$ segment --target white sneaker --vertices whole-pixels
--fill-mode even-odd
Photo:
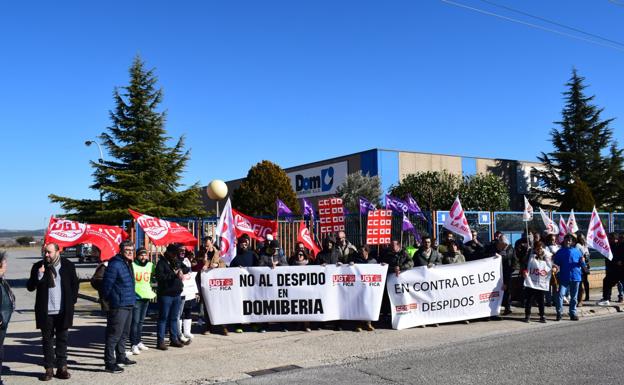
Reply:
[[[189,339],[185,336],[182,334],[179,335],[179,340],[183,343],[187,342]]]
[[[141,352],[140,347],[139,349],[138,345],[133,345],[131,351],[133,355],[139,355]]]
[[[602,300],[598,302],[597,301],[597,305],[602,306],[610,306],[610,301],[608,300]]]
[[[131,350],[127,350],[126,352],[125,350],[126,357],[129,357],[133,355],[133,352]]]
[[[136,346],[142,351],[146,351],[150,349],[141,342]]]

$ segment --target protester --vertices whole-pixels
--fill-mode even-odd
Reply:
[[[502,304],[504,308],[503,315],[508,315],[512,313],[511,306],[510,291],[511,293],[511,278],[514,271],[518,269],[518,264],[513,247],[510,246],[508,240],[503,234],[494,238],[494,243],[490,244],[486,250],[486,256],[490,257],[494,256],[498,256],[502,257],[503,283],[504,292]]]
[[[444,254],[442,258],[442,264],[449,264],[466,263],[465,258],[459,249],[458,244],[454,242],[450,242],[446,245],[448,250]]]
[[[280,250],[280,245],[278,240],[274,239],[265,244],[265,245],[262,249],[258,261],[258,266],[264,266],[273,268],[277,266],[289,266],[286,258]]]
[[[250,238],[247,234],[243,234],[238,238],[237,243],[237,253],[236,255],[230,264],[230,267],[239,267],[243,268],[248,267],[257,266],[259,262],[259,258],[257,254],[249,249],[250,243]],[[236,325],[235,333],[243,333],[243,329],[242,325]],[[262,329],[257,329],[258,332],[265,332],[266,330]]]
[[[585,235],[579,233],[576,246],[581,252],[585,261],[585,266],[582,270],[582,277],[578,295],[578,305],[579,307],[583,305],[583,298],[585,301],[589,301],[589,293],[590,287],[588,277],[590,273],[590,256],[589,249],[586,243]]]
[[[359,248],[358,253],[351,254],[349,264],[375,264],[379,263],[370,255],[370,248],[368,245],[364,245]],[[370,321],[364,321],[364,325],[361,325],[361,323],[356,321],[356,325],[354,330],[357,332],[361,332],[363,328],[369,331],[374,331],[375,329]]]
[[[102,285],[105,273],[108,266],[108,260],[100,263],[96,268],[93,275],[90,280],[91,285],[98,293],[98,300],[100,304],[101,310],[105,315],[109,311],[109,306],[108,302],[103,298],[101,290],[102,290]]]
[[[36,327],[41,330],[45,372],[39,379],[43,381],[50,381],[54,376],[53,367],[57,368],[56,377],[60,379],[67,379],[71,377],[67,367],[67,357],[68,329],[73,325],[74,307],[77,299],[79,283],[74,264],[65,258],[61,258],[59,246],[55,243],[49,243],[44,246],[44,259],[33,264],[27,286],[27,291],[36,291],[35,308]]]
[[[183,245],[178,245],[177,254],[177,259],[178,263],[183,269],[183,274],[182,278],[183,288],[180,299],[181,303],[178,316],[178,333],[180,341],[184,344],[187,345],[191,343],[193,336],[191,332],[192,320],[192,309],[196,303],[197,287],[194,279],[192,279],[191,269],[194,262],[194,254],[186,249]]]
[[[150,301],[156,297],[156,293],[152,290],[152,283],[154,274],[155,266],[150,260],[146,248],[139,248],[136,253],[133,265],[135,283],[134,285],[136,300],[133,310],[131,327],[130,332],[130,336],[131,350],[132,354],[137,355],[144,351],[149,350],[142,341],[142,335],[143,325],[147,312]]]
[[[391,247],[384,253],[382,257],[381,262],[385,263],[389,265],[388,272],[394,272],[398,276],[402,272],[413,268],[414,264],[407,254],[407,252],[402,248],[399,240],[393,239],[391,242]]]
[[[571,320],[578,321],[577,311],[576,306],[579,286],[582,275],[582,268],[585,264],[583,256],[581,252],[578,248],[572,246],[574,234],[566,234],[564,238],[562,248],[557,251],[553,258],[553,264],[558,272],[559,284],[559,290],[555,298],[557,315],[556,318],[557,321],[561,320],[563,309],[563,302],[565,295],[569,293],[570,297],[569,308],[569,315]]]
[[[443,232],[443,236],[439,246],[438,247],[438,252],[442,255],[444,255],[448,250],[448,245],[452,242],[457,244],[459,250],[463,250],[463,245],[457,242],[457,241],[453,232],[446,230]]]
[[[523,231],[521,238],[516,241],[514,245],[514,251],[519,264],[521,270],[525,270],[528,263],[529,253],[530,252],[529,245],[529,241],[527,233]]]
[[[132,264],[134,257],[134,250],[131,242],[125,241],[120,244],[120,253],[111,259],[105,272],[102,284],[102,298],[108,302],[109,306],[107,317],[104,358],[106,371],[112,373],[121,373],[124,369],[119,365],[132,365],[137,363],[127,358],[125,349],[125,345],[131,328],[134,306],[136,301],[135,288],[135,281],[133,277]]]
[[[340,259],[340,253],[335,247],[335,240],[330,236],[326,236],[323,240],[322,245],[322,249],[320,253],[316,257],[316,264],[324,266],[328,264],[341,264]]]
[[[484,248],[483,244],[479,241],[478,237],[478,233],[475,229],[471,229],[472,240],[464,244],[463,253],[466,261],[472,261],[482,259],[484,255]]]
[[[6,336],[7,330],[12,314],[15,309],[15,297],[8,282],[5,280],[5,274],[7,270],[8,264],[5,251],[0,251],[0,385],[4,384],[1,377],[2,373],[4,354],[4,340]]]
[[[432,241],[431,237],[427,235],[422,238],[422,244],[420,248],[415,253],[413,258],[413,262],[415,267],[422,266],[426,266],[430,268],[438,264],[442,264],[442,257],[440,253],[436,250],[432,248]]]
[[[288,261],[289,266],[305,266],[309,265],[310,261],[309,260],[309,256],[304,246],[302,250],[302,248],[299,246],[304,244],[298,244],[295,252]],[[311,330],[310,326],[310,322],[302,322],[300,325],[300,329],[306,332],[310,332]]]
[[[533,249],[528,259],[526,268],[521,271],[524,278],[525,300],[525,322],[529,322],[531,313],[532,301],[537,301],[540,320],[544,324],[546,321],[544,309],[544,295],[549,289],[550,279],[549,279],[552,269],[552,262],[546,255],[541,241],[534,241],[533,245]]]
[[[192,271],[196,272],[196,282],[200,298],[200,306],[203,310],[203,319],[205,324],[205,328],[202,332],[204,335],[209,333],[211,328],[211,323],[208,315],[208,311],[204,303],[201,285],[201,271],[207,271],[214,268],[226,268],[226,263],[221,257],[220,252],[213,243],[212,235],[208,237],[204,238],[204,242],[197,255],[196,260],[196,264],[192,269]],[[225,325],[222,325],[221,330],[223,335],[227,336],[229,331]]]
[[[357,254],[357,248],[349,242],[346,237],[346,233],[343,231],[339,231],[337,240],[336,247],[340,254],[339,261],[344,264],[349,263],[351,256]]]
[[[166,253],[158,259],[155,272],[157,284],[157,293],[159,313],[159,317],[157,327],[157,348],[161,350],[167,350],[167,346],[164,341],[167,328],[169,328],[170,338],[170,346],[180,348],[184,346],[179,337],[179,324],[178,320],[181,303],[181,295],[183,288],[182,279],[187,268],[178,261],[178,245],[174,244],[167,245]]]
[[[624,245],[618,241],[616,234],[609,234],[609,242],[613,256],[613,259],[609,261],[607,258],[605,261],[606,276],[603,280],[603,293],[601,301],[597,302],[599,306],[609,306],[610,304],[612,290],[620,281],[624,280]]]

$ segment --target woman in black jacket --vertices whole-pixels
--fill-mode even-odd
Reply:
[[[183,275],[189,272],[188,267],[181,263],[177,257],[179,245],[175,244],[170,244],[167,248],[164,256],[161,256],[156,266],[155,273],[157,285],[157,290],[159,314],[157,333],[157,348],[161,350],[168,350],[164,342],[167,326],[169,324],[170,336],[170,345],[174,347],[183,347],[184,345],[180,341],[178,319],[181,303],[181,294],[183,290],[183,284],[182,279]]]

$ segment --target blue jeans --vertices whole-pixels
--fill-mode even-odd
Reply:
[[[170,335],[170,341],[179,341],[179,331],[178,320],[181,303],[181,297],[179,296],[162,296],[158,297],[159,316],[157,328],[157,339],[158,343],[164,342],[167,326],[169,323]]]
[[[572,281],[568,282],[560,282],[558,294],[555,297],[556,310],[559,315],[563,313],[563,298],[569,293],[570,297],[569,310],[569,316],[576,316],[576,309],[578,298],[578,293],[580,282],[578,281]]]
[[[132,346],[137,345],[141,342],[141,338],[143,327],[144,320],[148,309],[149,300],[145,299],[137,299],[134,306],[133,311],[132,321],[130,333],[130,341]]]

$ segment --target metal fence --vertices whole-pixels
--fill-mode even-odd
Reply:
[[[477,212],[471,211],[465,213],[471,229],[477,230],[478,238],[484,243],[492,239],[493,233],[497,231],[503,232],[513,245],[527,229],[531,231],[542,231],[546,228],[539,214],[534,215],[533,219],[527,223],[522,220],[522,212],[489,212],[485,211]],[[439,238],[443,230],[443,224],[447,211],[424,212],[426,219],[410,215],[409,218],[420,235],[428,234],[435,238]],[[206,218],[165,218],[188,228],[198,240],[198,248],[205,236],[214,235],[218,219],[216,216]],[[286,254],[290,255],[295,247],[301,218],[290,221],[279,220],[277,237]],[[345,215],[345,232],[349,241],[355,245],[362,245],[366,239],[366,217],[355,214]],[[124,221],[123,226],[128,230],[137,247],[145,247],[153,253],[164,251],[152,245],[138,224],[132,221]],[[624,232],[624,213],[611,213],[604,212],[598,213],[607,232]],[[404,246],[414,245],[414,236],[410,233],[402,231],[402,215],[394,214],[392,225],[392,237],[401,241]],[[590,212],[574,213],[580,232],[586,233],[591,216]],[[321,237],[318,219],[313,225],[309,220],[305,222],[320,244]],[[562,215],[566,221],[569,216],[570,212],[547,212],[548,217],[557,223]],[[255,241],[251,246],[256,246]]]

